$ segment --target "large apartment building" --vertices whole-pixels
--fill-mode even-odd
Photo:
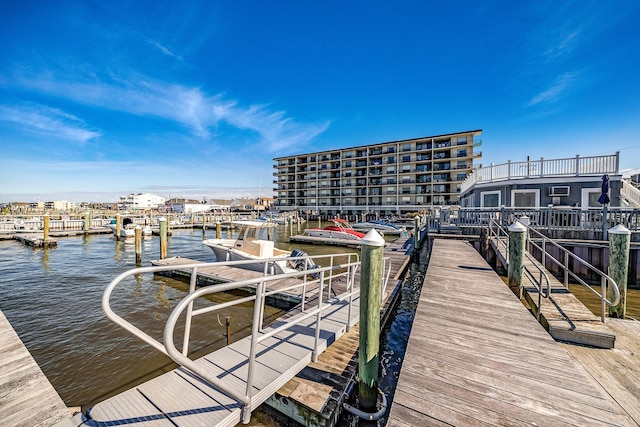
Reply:
[[[274,158],[276,194],[275,207],[281,211],[300,211],[325,215],[372,213],[383,215],[394,215],[425,210],[431,206],[452,205],[458,204],[460,185],[473,170],[473,160],[481,157],[481,153],[473,150],[482,143],[477,137],[482,133],[481,129],[463,132],[310,153]]]

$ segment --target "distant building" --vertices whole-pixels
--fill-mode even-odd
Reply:
[[[64,201],[47,201],[49,202],[44,202],[44,209],[48,210],[61,211],[68,211],[72,210],[76,208],[76,204],[74,202]]]
[[[118,209],[130,211],[152,209],[158,209],[164,205],[166,199],[163,197],[148,193],[132,193],[125,196],[120,196],[118,203]]]
[[[467,208],[498,208],[502,207],[521,208],[559,207],[600,208],[604,205],[599,200],[602,194],[603,176],[607,175],[609,200],[608,207],[628,207],[630,202],[621,190],[624,184],[619,169],[619,153],[605,156],[583,157],[578,156],[571,158],[530,160],[506,163],[477,168],[461,185],[460,206]]]

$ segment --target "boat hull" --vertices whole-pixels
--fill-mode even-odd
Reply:
[[[227,239],[212,239],[202,242],[213,251],[217,261],[221,262],[230,261],[255,261],[255,263],[250,263],[238,265],[237,267],[243,268],[255,271],[264,272],[265,264],[264,258],[252,255],[242,251],[238,250],[233,247],[235,240]],[[286,255],[276,257],[284,260],[268,261],[267,273],[271,274],[280,274],[290,272],[295,270],[287,266]]]

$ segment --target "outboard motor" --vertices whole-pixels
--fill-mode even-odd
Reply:
[[[291,257],[307,257],[303,259],[290,260],[289,265],[299,271],[305,271],[305,265],[307,270],[311,270],[319,267],[309,258],[307,256],[306,252],[302,250],[298,249],[294,249],[291,254]]]

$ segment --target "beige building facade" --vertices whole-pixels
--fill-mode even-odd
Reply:
[[[481,129],[463,132],[367,145],[274,158],[275,207],[280,211],[300,211],[304,213],[327,215],[373,213],[384,215],[397,215],[422,211],[435,206],[458,205],[460,186],[474,168],[473,160],[481,158],[481,152],[473,150],[481,145]]]

